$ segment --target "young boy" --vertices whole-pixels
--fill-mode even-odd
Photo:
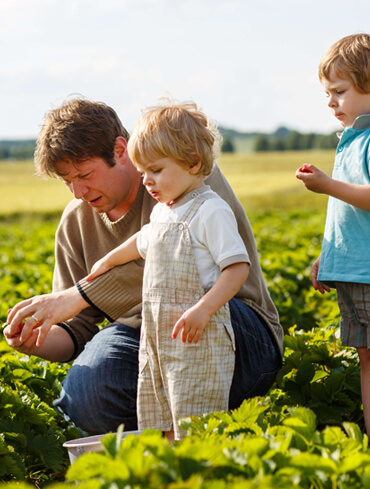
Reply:
[[[128,143],[128,155],[141,174],[147,190],[158,202],[152,211],[150,222],[137,233],[96,263],[87,279],[92,279],[117,265],[143,257],[145,261],[143,288],[143,321],[140,341],[138,395],[138,417],[139,429],[154,428],[164,431],[169,440],[180,439],[182,434],[177,421],[183,417],[228,409],[228,402],[234,367],[234,335],[231,325],[227,302],[236,294],[247,278],[249,270],[249,259],[247,251],[238,233],[235,217],[229,206],[204,184],[204,178],[210,174],[219,144],[219,135],[195,104],[173,104],[148,109],[138,121]]]
[[[359,356],[361,372],[362,397],[366,430],[370,434],[370,251],[369,243],[370,233],[370,34],[358,34],[345,37],[329,48],[319,65],[319,77],[328,98],[328,106],[344,128],[337,148],[332,179],[310,163],[296,171],[296,175],[310,191],[329,195],[326,224],[321,254],[313,265],[311,276],[314,288],[322,293],[336,287],[341,317],[340,327],[342,344],[356,348]]]

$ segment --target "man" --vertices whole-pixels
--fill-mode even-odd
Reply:
[[[35,160],[38,175],[57,175],[70,189],[76,197],[66,207],[56,234],[56,260],[52,294],[35,297],[17,304],[10,313],[4,334],[9,345],[21,352],[60,362],[74,361],[65,379],[60,397],[55,403],[68,419],[90,434],[114,431],[123,422],[126,430],[136,429],[136,395],[141,315],[141,289],[144,261],[138,260],[116,268],[90,282],[83,280],[97,260],[135,233],[148,221],[151,210],[156,202],[145,190],[139,174],[128,157],[127,150],[128,133],[123,127],[115,112],[104,104],[78,98],[69,101],[48,113],[38,139]],[[239,230],[251,260],[251,270],[247,281],[230,303],[231,318],[236,340],[236,364],[229,402],[229,408],[237,408],[245,398],[265,394],[271,386],[281,365],[283,331],[263,278],[252,231],[246,215],[217,165],[207,182],[232,208],[237,218]],[[19,333],[18,324],[27,317],[23,330]],[[105,318],[109,325],[100,330],[98,326]]]

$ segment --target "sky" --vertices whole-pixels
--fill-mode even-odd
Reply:
[[[340,125],[331,114],[317,75],[318,64],[326,49],[337,40],[349,34],[370,31],[370,0],[210,0],[0,0],[0,139],[37,138],[45,113],[75,95],[105,102],[116,110],[126,128],[130,131],[143,108],[156,104],[161,97],[168,96],[181,101],[194,101],[217,125],[242,131],[272,132],[282,125],[303,132],[327,133],[340,129]]]

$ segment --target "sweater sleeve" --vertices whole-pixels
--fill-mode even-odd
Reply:
[[[80,278],[86,276],[86,269],[82,259],[76,259],[77,255],[72,252],[73,246],[78,244],[75,242],[71,242],[67,237],[65,227],[63,221],[57,230],[55,244],[55,264],[53,280],[53,292],[61,291],[69,288],[75,285]],[[104,320],[104,316],[98,309],[89,306],[73,318],[60,324],[70,335],[74,343],[75,347],[74,357],[82,350],[85,343],[90,340],[98,330],[98,324]]]

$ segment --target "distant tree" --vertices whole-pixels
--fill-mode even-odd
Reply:
[[[287,149],[294,150],[301,150],[302,148],[302,134],[297,131],[291,131],[287,140]]]
[[[286,149],[286,143],[285,139],[281,138],[277,138],[273,140],[271,144],[271,149],[275,151],[285,151]]]
[[[334,149],[337,147],[339,140],[337,133],[338,132],[334,132],[328,135],[322,135],[318,137],[318,147],[321,149]]]
[[[282,139],[287,139],[291,131],[287,128],[283,126],[281,127],[279,127],[273,134],[274,137]]]
[[[221,151],[224,153],[231,153],[235,152],[235,147],[233,141],[229,138],[224,138],[221,148]]]
[[[301,147],[300,149],[306,150],[313,149],[316,145],[316,139],[317,135],[314,133],[308,133],[306,134],[302,134],[301,139]]]
[[[0,159],[8,159],[9,157],[9,148],[5,147],[4,148],[0,148]]]
[[[256,152],[269,151],[270,151],[270,142],[268,137],[264,135],[259,135],[256,139],[254,148]]]

